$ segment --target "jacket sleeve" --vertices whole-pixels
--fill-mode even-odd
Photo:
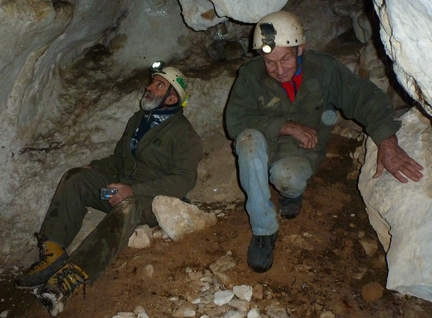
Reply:
[[[197,178],[197,172],[198,164],[203,155],[203,149],[201,140],[196,132],[191,127],[184,131],[177,131],[172,134],[173,142],[170,150],[172,154],[169,163],[169,172],[161,177],[151,180],[132,185],[133,192],[138,195],[147,195],[152,196],[163,195],[181,198],[187,195],[188,192],[192,190],[195,185]]]
[[[259,94],[257,91],[259,88],[259,80],[256,75],[258,71],[248,70],[243,67],[239,69],[239,74],[233,86],[227,105],[225,117],[227,132],[234,141],[242,131],[248,128],[257,129],[266,136],[267,140],[271,140],[279,134],[281,128],[288,119],[280,116],[275,116],[274,113],[262,111],[259,104]]]
[[[385,139],[396,133],[400,127],[400,122],[395,120],[395,115],[392,103],[389,97],[379,88],[369,80],[361,77],[353,73],[339,61],[335,60],[334,69],[329,87],[331,87],[329,101],[337,108],[341,109],[344,115],[350,119],[354,119],[364,126],[366,132],[374,141],[378,145]]]

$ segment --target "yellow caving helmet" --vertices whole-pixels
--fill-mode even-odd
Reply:
[[[181,71],[174,67],[164,67],[161,69],[156,69],[152,74],[152,78],[154,75],[158,75],[166,79],[174,88],[179,95],[180,101],[181,106],[185,106],[187,102],[189,96],[186,90],[187,86],[187,81],[186,83],[185,77]]]

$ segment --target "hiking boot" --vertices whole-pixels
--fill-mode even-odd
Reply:
[[[48,240],[46,236],[35,233],[38,242],[37,245],[39,249],[39,261],[33,264],[25,275],[20,276],[15,279],[15,287],[23,289],[32,289],[44,285],[49,278],[64,265],[68,255],[63,247],[56,243]]]
[[[38,300],[47,310],[52,316],[54,316],[63,311],[66,304],[66,301],[78,288],[83,287],[83,294],[85,298],[85,288],[89,280],[89,276],[78,266],[71,263],[67,263],[48,280],[47,282],[35,295]]]
[[[275,247],[275,243],[277,238],[278,232],[273,233],[275,234],[262,236],[254,235],[253,234],[252,239],[248,248],[247,261],[249,266],[252,270],[256,272],[261,273],[268,271],[272,267],[273,261],[273,255]]]
[[[292,219],[296,217],[300,212],[302,207],[302,195],[298,196],[300,197],[294,198],[290,198],[285,196],[281,196],[279,199],[278,209],[279,213],[280,216],[287,219]]]

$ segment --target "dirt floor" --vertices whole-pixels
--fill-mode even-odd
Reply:
[[[359,142],[333,135],[329,144],[328,155],[305,193],[304,207],[300,215],[294,220],[280,220],[279,237],[276,246],[274,266],[266,273],[260,274],[250,271],[246,262],[246,254],[251,235],[248,219],[243,207],[243,202],[237,203],[237,208],[227,211],[224,217],[218,218],[218,224],[202,232],[193,234],[178,242],[157,241],[149,248],[142,250],[126,248],[102,278],[87,288],[85,300],[80,292],[69,299],[65,310],[59,317],[87,317],[98,318],[113,317],[119,312],[132,312],[137,305],[143,306],[149,317],[171,317],[177,305],[171,298],[186,299],[191,287],[186,271],[187,267],[197,271],[204,271],[214,261],[230,251],[238,264],[227,272],[233,285],[263,286],[265,296],[261,299],[252,298],[250,307],[257,306],[264,315],[268,306],[275,303],[284,308],[294,317],[432,317],[432,304],[424,300],[402,295],[385,289],[387,272],[384,252],[370,224],[354,179],[346,176],[355,170],[349,153],[359,146]],[[10,310],[8,317],[44,318],[49,316],[38,302],[34,301],[31,293],[19,291],[13,288],[11,278],[5,274],[2,281],[0,311]],[[150,264],[154,267],[154,276],[142,278],[142,268]],[[375,286],[376,296],[366,294],[366,286]],[[368,242],[373,248],[367,253],[361,242]],[[276,204],[279,196],[273,191],[273,199]],[[379,296],[380,286],[384,287],[383,294]],[[324,315],[329,310],[332,314]]]

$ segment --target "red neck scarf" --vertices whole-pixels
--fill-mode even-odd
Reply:
[[[299,90],[302,82],[302,72],[303,74],[302,70],[298,75],[296,74],[293,79],[289,82],[284,82],[282,83],[282,87],[284,88],[287,93],[288,96],[291,101],[292,102],[293,102],[298,90]]]

